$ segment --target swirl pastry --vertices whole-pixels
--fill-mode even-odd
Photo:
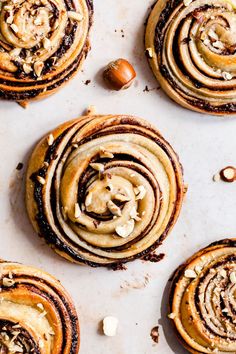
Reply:
[[[16,263],[0,261],[0,354],[15,353],[55,354],[58,353],[78,353],[80,340],[79,335],[79,327],[77,315],[74,306],[70,297],[60,283],[50,275],[38,269]]]
[[[149,17],[146,30],[146,52],[152,69],[161,86],[171,98],[184,107],[198,112],[220,115],[232,114],[236,112],[236,6],[234,0],[158,0],[154,6]]]
[[[53,93],[73,76],[80,67],[89,49],[88,35],[92,20],[92,0],[76,0],[72,1],[50,0],[3,0],[0,4],[0,98],[20,102],[24,102],[30,100],[47,96]]]
[[[236,353],[236,251],[236,240],[231,240],[227,239],[215,243],[197,253],[186,262],[176,273],[170,298],[171,310],[169,317],[173,319],[178,334],[185,347],[192,353]]]
[[[177,156],[170,146],[162,137],[158,131],[143,120],[129,116],[96,116],[88,115],[72,121],[66,122],[40,141],[32,155],[29,163],[27,175],[26,198],[28,213],[32,223],[39,235],[44,237],[47,243],[58,253],[72,262],[83,263],[93,266],[114,266],[134,259],[143,256],[158,246],[173,226],[178,216],[181,207],[184,190],[182,169]]]

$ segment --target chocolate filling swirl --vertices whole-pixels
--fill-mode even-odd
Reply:
[[[80,67],[89,49],[88,35],[91,26],[93,10],[92,1],[86,0],[66,1],[66,2],[51,0],[8,0],[1,3],[0,12],[0,98],[5,99],[19,101],[24,101],[49,95],[52,93],[70,78]]]
[[[218,114],[232,114],[236,112],[236,96],[235,92],[236,82],[236,10],[235,3],[230,0],[221,0],[217,1],[211,0],[167,0],[158,0],[151,12],[146,29],[146,47],[148,51],[150,64],[155,75],[168,95],[178,103],[187,108],[205,113]]]
[[[30,218],[37,232],[61,255],[74,262],[87,264],[91,266],[109,266],[126,262],[144,255],[157,247],[171,229],[177,219],[181,207],[184,189],[181,165],[174,151],[157,130],[144,121],[130,116],[86,116],[62,125],[42,140],[33,152],[29,165],[27,176],[27,207]]]
[[[177,272],[173,281],[173,285],[170,299],[171,313],[170,318],[172,318],[176,329],[181,340],[186,348],[193,353],[236,353],[236,304],[235,300],[236,288],[236,271],[235,240],[222,240],[200,251],[189,259]]]
[[[43,353],[78,353],[80,340],[79,335],[79,327],[78,320],[74,306],[70,297],[60,283],[56,279],[40,270],[15,263],[0,261],[0,353],[34,353],[38,354]]]

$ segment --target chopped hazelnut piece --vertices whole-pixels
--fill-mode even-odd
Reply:
[[[53,134],[50,134],[47,139],[47,142],[50,147],[52,145],[54,141],[54,137]]]
[[[141,186],[136,186],[138,187],[134,188],[134,191],[136,196],[136,200],[141,200],[145,197],[146,193],[146,190],[144,186],[140,185]]]
[[[226,72],[222,72],[222,76],[224,79],[224,80],[228,81],[232,79],[233,77],[230,73]]]
[[[104,165],[100,163],[90,163],[90,165],[93,169],[102,173],[103,171],[104,173]]]
[[[174,313],[170,313],[169,315],[168,313],[168,318],[172,319],[176,318],[176,314]]]
[[[74,215],[77,220],[81,215],[81,210],[78,203],[75,204],[75,208]]]
[[[2,279],[2,282],[3,286],[10,287],[15,284],[15,281],[12,279],[5,277]]]
[[[120,208],[112,201],[111,200],[107,202],[107,206],[109,210],[112,214],[116,216],[120,216],[122,215],[121,212]]]
[[[236,272],[232,272],[230,275],[230,281],[234,284],[236,284]]]
[[[15,24],[11,24],[11,26],[10,26],[15,33],[19,33],[17,32],[19,31],[17,26]]]
[[[40,77],[44,66],[44,63],[42,61],[38,61],[34,63],[34,68],[35,74],[39,77]]]
[[[220,171],[220,175],[222,179],[226,182],[231,182],[235,181],[236,177],[236,169],[234,167],[230,166],[227,167]]]
[[[43,177],[39,176],[37,176],[37,179],[40,184],[44,185],[46,182],[46,181]]]
[[[103,319],[103,331],[106,336],[112,337],[116,335],[118,324],[118,319],[116,317],[110,316],[108,316]]]
[[[151,48],[147,48],[146,50],[146,54],[148,58],[153,58],[153,49]]]
[[[188,278],[196,278],[197,276],[197,275],[195,271],[191,269],[186,269],[188,270],[185,270],[184,276]]]
[[[190,5],[192,2],[192,0],[184,0],[183,2],[186,7]]]
[[[125,238],[129,236],[133,231],[134,229],[135,223],[133,219],[128,220],[125,224],[117,226],[115,230],[117,234],[121,237]]]
[[[68,17],[72,20],[74,20],[79,22],[83,20],[83,15],[74,11],[68,11]]]

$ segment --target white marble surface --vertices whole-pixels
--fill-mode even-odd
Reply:
[[[0,144],[1,158],[0,181],[0,217],[1,227],[0,258],[14,260],[43,268],[58,277],[72,295],[79,313],[81,326],[81,354],[148,354],[157,353],[168,354],[172,353],[181,354],[185,353],[176,340],[166,318],[166,306],[167,293],[165,289],[169,276],[177,266],[195,251],[213,241],[226,237],[236,237],[236,184],[214,183],[211,178],[219,169],[230,164],[236,164],[236,118],[216,118],[190,112],[179,107],[168,99],[162,91],[143,92],[146,84],[152,89],[158,86],[150,71],[143,53],[143,43],[144,23],[151,1],[133,0],[95,0],[95,21],[92,33],[92,50],[84,66],[83,72],[58,93],[45,101],[34,103],[26,110],[13,103],[0,102]],[[22,172],[17,174],[15,168],[19,162],[26,162],[33,145],[45,133],[63,121],[80,115],[87,106],[93,104],[99,113],[125,113],[137,115],[147,119],[156,125],[177,151],[184,166],[186,183],[190,184],[189,189],[178,223],[159,251],[167,254],[162,263],[152,264],[137,261],[129,264],[127,271],[114,272],[103,269],[91,269],[70,264],[54,254],[34,233],[28,221],[24,206]],[[101,69],[108,61],[124,56],[133,63],[137,71],[137,79],[134,86],[127,91],[118,93],[109,91],[104,88],[101,78]],[[102,337],[98,331],[99,321],[108,314],[117,316],[120,322],[117,336],[113,338]],[[160,327],[160,344],[154,344],[150,337],[150,329],[159,323]],[[144,288],[145,276],[149,276],[149,281]],[[86,79],[91,79],[90,85],[83,84]],[[123,28],[125,37],[121,37]]]

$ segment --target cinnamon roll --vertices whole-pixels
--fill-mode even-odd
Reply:
[[[89,39],[88,41],[89,30],[91,26],[93,9],[92,0],[75,0],[71,1],[51,0],[5,0],[0,3],[0,98],[20,102],[24,102],[30,100],[47,96],[53,93],[73,76],[80,67],[89,50]]]
[[[78,354],[80,338],[78,319],[74,306],[70,297],[60,283],[50,275],[38,269],[11,262],[0,261],[0,351],[2,354],[9,353],[34,353],[41,354],[58,353]]]
[[[178,218],[182,202],[184,191],[182,171],[177,155],[156,129],[145,121],[131,116],[120,115],[92,116],[88,115],[63,124],[43,138],[36,147],[30,159],[27,174],[26,200],[29,217],[35,229],[57,253],[73,262],[87,264],[94,267],[99,266],[114,266],[145,255],[157,247],[168,233]]]
[[[175,275],[170,300],[171,312],[169,316],[173,321],[179,337],[186,348],[192,353],[236,353],[236,304],[235,300],[236,290],[236,240],[227,239],[215,243],[197,253],[178,269]]]
[[[147,23],[145,40],[146,51],[151,68],[163,89],[171,98],[184,107],[199,112],[220,115],[232,114],[236,112],[236,6],[234,0],[158,0],[152,9],[150,16]]]

